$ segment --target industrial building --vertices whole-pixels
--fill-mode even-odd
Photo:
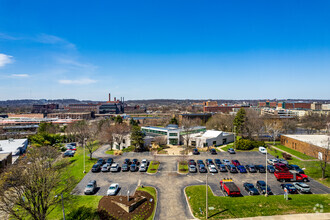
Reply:
[[[330,161],[330,152],[329,145],[330,137],[326,135],[281,135],[281,144],[287,147],[300,152],[309,156],[317,158],[322,157],[326,154],[327,154],[328,161]]]
[[[26,150],[28,145],[28,139],[9,139],[7,140],[0,140],[0,155],[2,155],[2,159],[4,159],[8,161],[8,155],[10,155],[9,158],[12,154],[12,159],[10,158],[10,161],[11,159],[13,164],[21,154],[25,153]]]

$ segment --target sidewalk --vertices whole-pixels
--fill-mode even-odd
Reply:
[[[271,147],[279,151],[286,153],[299,160],[304,161],[319,161],[316,159],[306,160],[298,157],[289,153],[289,152],[283,150],[278,148],[273,145],[270,145]]]
[[[285,215],[267,216],[262,216],[246,218],[237,218],[235,219],[244,220],[264,220],[262,219],[271,220],[298,220],[296,219],[303,220],[329,220],[330,218],[330,213],[311,213],[307,214],[295,214]]]

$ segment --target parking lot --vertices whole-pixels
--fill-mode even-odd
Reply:
[[[215,159],[226,159],[230,160],[237,159],[242,165],[251,164],[258,165],[260,164],[265,165],[265,155],[258,152],[238,152],[235,154],[230,154],[226,152],[218,152],[217,156],[206,153],[201,153],[200,155],[186,156],[154,156],[148,153],[126,153],[121,156],[113,156],[114,162],[118,163],[122,165],[125,158],[143,160],[141,159],[156,160],[160,161],[159,171],[155,174],[149,174],[142,172],[121,172],[114,173],[110,172],[102,173],[103,172],[95,173],[89,172],[84,178],[76,187],[73,192],[74,194],[83,195],[83,191],[87,183],[91,180],[96,180],[99,188],[96,195],[106,195],[106,192],[111,183],[119,183],[120,187],[119,195],[127,195],[127,193],[134,194],[136,187],[141,184],[156,187],[158,192],[158,204],[156,214],[157,219],[181,219],[177,217],[185,215],[187,219],[193,218],[188,210],[183,191],[186,186],[193,185],[198,185],[205,184],[207,174],[208,176],[208,183],[215,195],[220,196],[225,196],[219,187],[219,181],[224,178],[232,178],[235,183],[241,190],[243,196],[248,195],[243,186],[243,182],[249,182],[255,184],[257,180],[265,180],[267,174],[263,173],[228,173],[218,172],[213,175],[209,173],[190,173],[183,175],[177,173],[178,161],[192,159],[196,160]],[[323,194],[330,193],[329,188],[310,178],[310,182],[306,183],[311,187],[312,193],[319,194]],[[278,195],[283,194],[283,190],[280,188],[280,184],[272,173],[268,173],[268,183],[274,195]],[[268,154],[268,158],[274,158],[274,157]]]

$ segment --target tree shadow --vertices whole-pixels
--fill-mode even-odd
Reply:
[[[230,209],[225,209],[223,210],[222,210],[218,212],[217,212],[214,214],[207,217],[210,218],[211,218],[224,212],[228,211]]]
[[[88,207],[82,206],[72,211],[67,215],[66,214],[66,219],[69,220],[94,220],[98,219],[99,214],[98,214],[97,210],[94,209],[90,207]]]

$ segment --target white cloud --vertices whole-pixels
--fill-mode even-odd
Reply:
[[[94,83],[98,82],[96,80],[85,78],[82,79],[68,80],[65,79],[57,81],[61,84],[79,85],[85,85]]]
[[[25,78],[29,77],[29,74],[11,74],[11,77],[14,78]]]
[[[53,35],[43,34],[39,34],[35,40],[38,42],[46,44],[57,44],[62,45],[70,49],[76,49],[76,46],[68,41],[64,39]]]
[[[13,57],[9,55],[3,54],[0,53],[0,67],[2,67],[6,65],[7,64],[9,64],[13,62]]]
[[[58,62],[62,64],[68,65],[79,68],[89,68],[90,70],[94,70],[98,67],[94,65],[89,63],[85,63],[79,62],[75,60],[71,59],[58,58]]]

